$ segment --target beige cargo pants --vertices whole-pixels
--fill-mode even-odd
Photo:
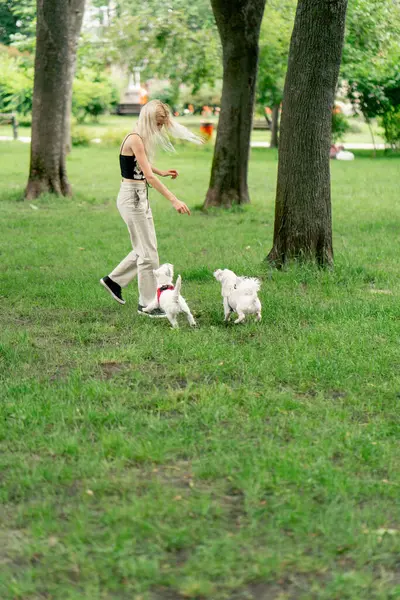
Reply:
[[[146,306],[153,300],[156,292],[156,280],[152,270],[159,268],[159,260],[157,248],[157,243],[152,214],[148,199],[147,188],[146,184],[133,182],[122,182],[117,201],[118,209],[129,230],[133,249],[108,276],[123,288],[127,286],[137,274],[139,293],[139,304]]]

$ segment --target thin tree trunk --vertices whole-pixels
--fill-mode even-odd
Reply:
[[[267,259],[279,267],[290,258],[299,258],[315,260],[321,265],[333,264],[329,151],[331,140],[331,117],[342,52],[347,0],[299,0],[290,47],[288,69],[285,84],[282,112],[275,214],[274,243]]]
[[[270,148],[278,148],[279,142],[279,112],[280,106],[279,104],[275,104],[272,109],[271,132],[271,137]]]
[[[220,115],[209,188],[206,197],[204,207],[219,206],[229,207],[235,204],[244,204],[250,201],[248,192],[247,177],[250,140],[252,125],[258,58],[258,48],[259,32],[266,0],[211,0],[223,48],[223,86]]]
[[[66,112],[65,127],[66,153],[68,153],[72,150],[71,131],[72,96],[73,90],[73,82],[75,74],[76,64],[76,57],[80,33],[83,19],[85,0],[70,0],[69,42],[69,58],[68,81],[67,114]]]
[[[376,158],[376,146],[375,139],[373,131],[371,124],[370,119],[366,119],[367,124],[369,129],[373,145],[373,157]]]
[[[37,0],[37,26],[34,86],[32,114],[32,135],[30,173],[25,193],[26,199],[33,199],[45,192],[49,192],[62,195],[69,195],[71,190],[66,171],[66,140],[65,136],[69,88],[71,84],[70,71],[71,58],[69,53],[70,11],[70,2],[63,0]]]

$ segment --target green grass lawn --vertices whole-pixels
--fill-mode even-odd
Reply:
[[[277,158],[272,150],[252,150],[250,170],[251,206],[244,209],[204,214],[200,210],[208,184],[212,148],[180,148],[177,156],[160,156],[159,166],[179,169],[181,177],[169,186],[194,209],[191,218],[177,215],[162,197],[151,191],[161,261],[171,261],[183,279],[183,292],[200,326],[171,331],[166,321],[152,321],[136,314],[137,292],[135,282],[125,292],[126,306],[115,304],[97,282],[129,251],[129,236],[114,204],[119,184],[117,150],[97,147],[74,149],[67,166],[76,193],[73,199],[42,198],[31,204],[20,201],[28,170],[29,145],[2,143],[0,201],[2,221],[0,291],[0,477],[0,599],[5,600],[175,600],[182,598],[221,600],[392,600],[400,598],[399,408],[400,404],[399,159],[358,153],[353,163],[332,162],[335,270],[323,272],[311,267],[293,266],[277,273],[262,262],[271,246]],[[262,277],[263,322],[224,325],[220,287],[211,274],[216,267],[230,267],[238,273]]]

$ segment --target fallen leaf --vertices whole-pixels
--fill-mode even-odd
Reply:
[[[178,501],[182,500],[182,496],[178,495],[174,497],[175,502],[176,501]]]
[[[36,205],[30,204],[30,207],[34,210],[39,210],[39,209]]]
[[[79,251],[80,249],[82,251],[86,249],[83,247],[79,247]]]
[[[87,488],[86,493],[87,495],[92,496],[94,495],[94,492],[92,490],[88,489]]]

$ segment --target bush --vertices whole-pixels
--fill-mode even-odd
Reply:
[[[83,147],[85,146],[89,146],[91,142],[91,138],[85,128],[81,127],[73,127],[71,133],[71,138],[72,146],[79,146]]]
[[[108,129],[105,132],[101,137],[101,143],[107,146],[112,147],[116,147],[121,145],[123,138],[123,133],[119,130]]]
[[[97,122],[99,116],[109,111],[118,101],[118,93],[114,85],[110,79],[104,77],[100,78],[91,72],[86,70],[81,72],[74,81],[73,86],[72,112],[79,123],[83,123],[88,117]]]
[[[222,90],[222,81],[217,81],[213,87],[208,84],[203,84],[194,94],[190,88],[184,85],[180,97],[182,104],[187,105],[192,104],[195,108],[195,113],[200,113],[203,106],[220,106]]]
[[[387,112],[380,119],[380,124],[384,131],[384,138],[386,142],[394,149],[400,149],[400,107],[397,108]]]
[[[350,129],[350,125],[347,118],[341,111],[338,107],[334,107],[332,114],[332,141],[335,143],[342,139],[345,135]]]
[[[29,61],[20,56],[16,56],[10,53],[2,47],[0,50],[0,112],[8,113],[13,112],[17,112],[23,115],[30,113],[32,108],[33,84],[33,67]]]

